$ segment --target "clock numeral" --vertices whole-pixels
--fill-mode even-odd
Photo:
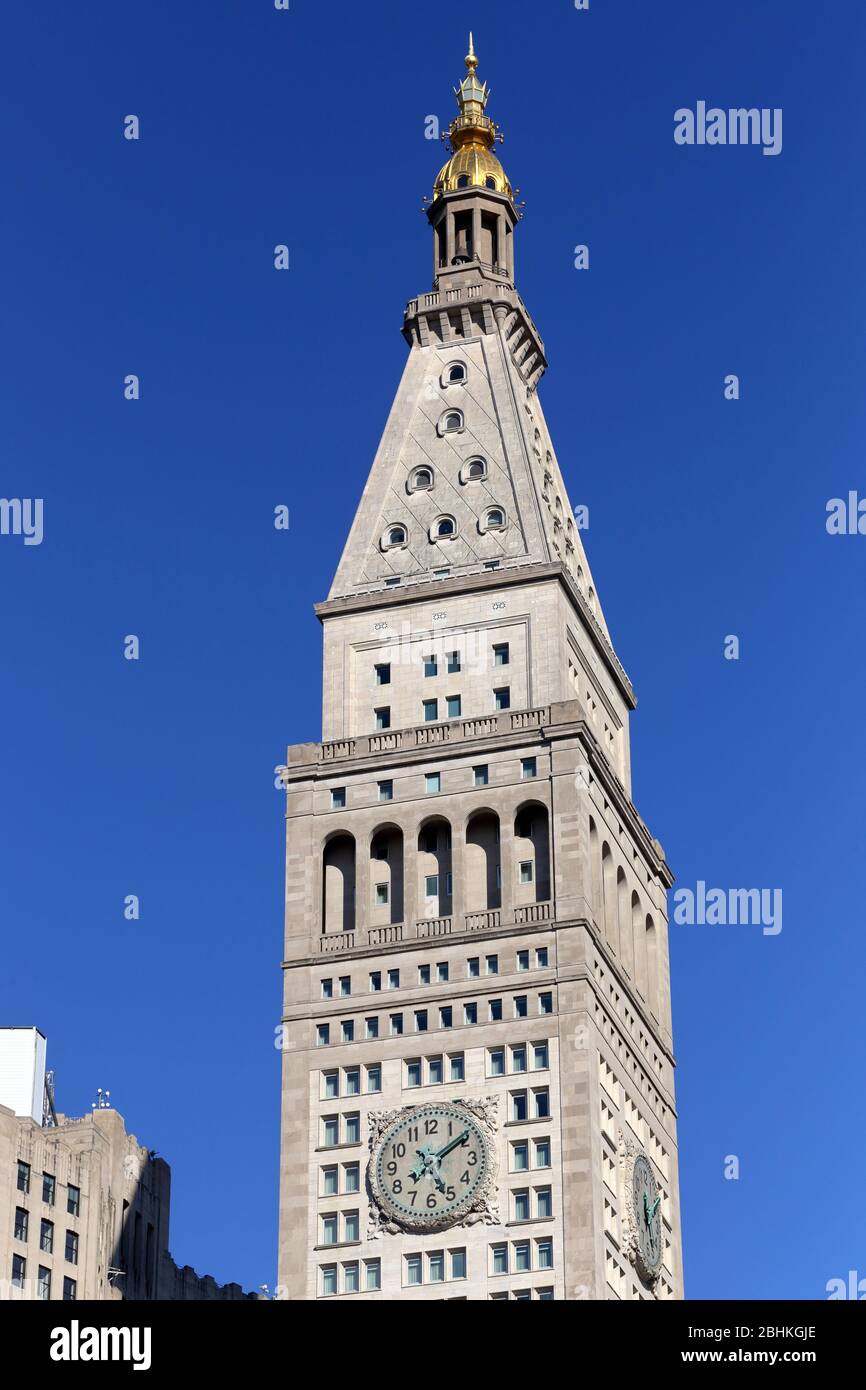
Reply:
[[[412,1126],[408,1132],[408,1137],[410,1142],[417,1142],[419,1138],[419,1130],[417,1126]]]
[[[425,1120],[425,1135],[436,1135],[438,1132],[438,1120],[434,1118]]]
[[[455,1190],[453,1186],[446,1187],[445,1196],[447,1201],[453,1201],[455,1197]]]
[[[467,1161],[470,1166],[475,1166],[478,1161],[478,1157],[476,1151],[471,1151],[468,1156]]]
[[[426,1201],[427,1208],[433,1210],[437,1205],[437,1198],[435,1193],[430,1193],[427,1198]]]
[[[396,1162],[392,1160],[386,1166],[386,1171],[388,1176],[392,1177],[396,1174],[397,1170],[397,1166]]]
[[[412,1207],[414,1207],[417,1199],[418,1193],[417,1189],[414,1189],[409,1192],[410,1203]]]
[[[392,1155],[397,1158],[401,1158],[405,1156],[406,1152],[406,1147],[404,1143],[400,1142],[401,1143],[392,1144]]]
[[[465,1185],[468,1185],[470,1182],[470,1176],[468,1170],[461,1175],[460,1182]]]
[[[392,1190],[396,1195],[402,1193],[402,1184],[401,1180],[397,1179],[392,1183]]]

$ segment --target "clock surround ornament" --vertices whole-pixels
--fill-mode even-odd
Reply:
[[[620,1132],[620,1167],[623,1183],[623,1233],[629,1258],[644,1283],[653,1290],[660,1276],[663,1259],[663,1238],[660,1211],[662,1196],[654,1166],[644,1150]]]
[[[391,1110],[370,1112],[368,1186],[371,1198],[369,1235],[372,1239],[382,1233],[441,1231],[457,1225],[498,1224],[497,1184],[498,1166],[495,1139],[498,1128],[498,1098],[487,1098],[424,1102]]]

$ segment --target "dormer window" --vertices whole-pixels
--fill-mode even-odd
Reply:
[[[485,186],[490,189],[496,189],[497,186],[496,181],[493,177],[489,176],[485,179]]]
[[[466,369],[463,363],[458,362],[451,364],[447,370],[447,382],[452,385],[464,383],[466,379]]]
[[[460,479],[462,483],[483,480],[488,476],[488,470],[487,461],[481,457],[476,457],[468,459],[462,466],[460,473]]]
[[[407,487],[409,492],[428,490],[432,489],[434,480],[433,470],[427,466],[414,469],[409,476]]]
[[[463,174],[457,177],[457,188],[464,188],[470,186],[470,179],[468,174]]]
[[[506,523],[506,516],[503,507],[488,507],[479,522],[479,530],[483,532],[505,529]]]
[[[449,540],[456,536],[457,532],[457,527],[455,519],[449,515],[443,515],[436,519],[430,529],[430,541]]]
[[[464,423],[462,411],[456,410],[448,410],[441,418],[439,424],[439,434],[462,432],[464,428]]]
[[[402,548],[408,544],[408,535],[406,527],[399,523],[394,523],[387,526],[380,540],[380,545],[383,550]]]

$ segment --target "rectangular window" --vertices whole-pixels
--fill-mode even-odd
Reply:
[[[461,698],[459,694],[452,696],[448,696],[446,701],[448,718],[458,718],[461,714]]]
[[[521,972],[529,970],[530,967],[529,960],[530,962],[529,951],[519,951],[517,954],[517,970]]]
[[[15,1211],[14,1232],[14,1239],[18,1241],[26,1243],[28,1239],[29,1223],[29,1215],[26,1209],[18,1207]]]
[[[522,861],[519,865],[519,880],[522,885],[533,882],[533,866],[532,861]]]
[[[517,1189],[512,1194],[512,1205],[513,1219],[516,1221],[525,1221],[530,1219],[530,1195],[528,1189]]]
[[[63,1301],[77,1301],[77,1285],[75,1280],[65,1275],[63,1282]]]
[[[380,992],[382,985],[382,981],[381,972],[376,971],[369,974],[369,987],[371,992]]]
[[[382,1087],[381,1076],[381,1068],[378,1064],[372,1066],[368,1066],[366,1075],[367,1079],[366,1089],[368,1093],[376,1093],[380,1092]]]
[[[492,1274],[504,1274],[508,1273],[508,1248],[507,1244],[500,1244],[492,1247],[492,1252],[491,1270]]]
[[[485,956],[485,967],[487,975],[498,975],[498,956],[494,954]]]
[[[473,782],[476,787],[488,786],[489,776],[489,770],[488,765],[478,765],[473,768]]]
[[[330,1037],[330,1026],[326,1023],[317,1026],[317,1046],[325,1046],[329,1045]]]
[[[551,1217],[553,1215],[552,1206],[552,1191],[550,1187],[544,1187],[536,1189],[536,1213],[539,1218]]]
[[[431,981],[431,968],[429,964],[425,964],[418,967],[418,976],[420,985],[429,985]]]
[[[517,1045],[512,1048],[512,1071],[516,1073],[522,1073],[527,1071],[527,1053],[525,1044]]]
[[[431,1252],[428,1256],[428,1282],[433,1283],[444,1282],[445,1276],[445,1262],[444,1251]]]
[[[386,883],[375,884],[375,901],[377,906],[384,906],[388,904],[389,900],[389,885]]]
[[[422,1283],[422,1258],[420,1254],[406,1257],[406,1284],[410,1286],[419,1285]]]
[[[367,1040],[373,1040],[379,1037],[379,1022],[378,1017],[371,1016],[365,1019],[365,1032]]]
[[[425,895],[427,899],[438,898],[439,886],[439,880],[438,875],[425,875]]]
[[[339,977],[339,989],[341,997],[347,997],[351,995],[351,977],[349,976]]]
[[[323,1073],[323,1098],[328,1099],[337,1098],[339,1095],[339,1072],[336,1070]]]
[[[463,1054],[455,1054],[450,1057],[450,1080],[453,1082],[462,1082],[464,1079],[464,1059]]]
[[[459,673],[461,669],[461,660],[459,652],[451,652],[447,654],[447,672],[450,674]]]
[[[548,948],[537,948],[535,955],[535,960],[536,968],[547,968],[549,956],[548,953]]]
[[[521,758],[521,777],[523,780],[534,779],[537,775],[537,759],[534,757]]]
[[[445,1006],[440,1009],[440,1026],[444,1029],[453,1027],[453,1011],[452,1006]]]
[[[502,999],[491,999],[489,1002],[489,1022],[501,1021],[502,1017]]]
[[[546,992],[539,995],[539,1010],[542,1015],[548,1015],[553,1013],[553,1002],[552,993]]]
[[[550,1140],[545,1138],[534,1141],[534,1167],[538,1169],[550,1167],[551,1162],[550,1155]]]
[[[360,1267],[358,1262],[350,1262],[343,1265],[343,1289],[345,1294],[357,1293],[359,1290]]]
[[[41,1301],[49,1301],[51,1293],[51,1273],[49,1269],[39,1265],[38,1270],[37,1299]]]
[[[449,966],[448,962],[439,962],[436,967],[437,975],[437,982],[442,983],[447,982],[449,978]]]
[[[378,800],[381,802],[390,802],[393,798],[393,780],[388,779],[378,782]]]
[[[406,1066],[406,1081],[407,1087],[413,1088],[422,1086],[422,1063],[420,1059],[407,1061]]]
[[[543,1043],[533,1044],[533,1069],[547,1069],[549,1064],[548,1043]]]
[[[321,1195],[326,1196],[335,1196],[338,1192],[338,1168],[335,1166],[324,1166],[321,1171]]]
[[[428,1013],[426,1009],[424,1010],[416,1010],[414,1014],[416,1032],[426,1032],[428,1028]]]
[[[528,1115],[527,1094],[525,1091],[511,1092],[511,1119],[515,1121],[525,1121]]]
[[[533,1092],[534,1100],[534,1110],[536,1118],[549,1118],[550,1114],[549,1097],[549,1092],[547,1088],[538,1088]]]
[[[441,786],[441,774],[437,772],[425,774],[425,790],[426,794],[435,794],[440,792]]]
[[[403,1033],[403,1017],[401,1013],[390,1014],[390,1036],[401,1036]]]
[[[329,999],[333,998],[333,982],[332,978],[324,978],[321,982],[321,997],[324,999]]]
[[[480,977],[480,958],[477,957],[473,958],[469,958],[467,964],[467,973],[469,978],[476,978]]]
[[[24,1162],[19,1160],[17,1166],[17,1190],[22,1192],[28,1194],[30,1190],[30,1165]]]
[[[348,1096],[356,1096],[360,1094],[361,1090],[359,1069],[351,1069],[345,1071],[345,1094]]]
[[[65,1257],[66,1261],[74,1265],[78,1264],[78,1254],[79,1238],[77,1233],[67,1229],[65,1243]]]
[[[344,1242],[357,1242],[359,1239],[359,1215],[358,1211],[344,1212]]]
[[[343,1020],[341,1023],[341,1039],[343,1043],[348,1043],[354,1040],[354,1020]]]
[[[391,684],[391,668],[390,663],[380,663],[375,665],[376,684],[380,686]]]
[[[322,1133],[323,1137],[322,1142],[324,1147],[336,1146],[339,1142],[339,1120],[337,1116],[322,1117]]]
[[[346,807],[346,791],[345,787],[331,789],[331,809],[341,809]]]
[[[492,1076],[501,1076],[505,1074],[505,1056],[504,1049],[492,1049],[489,1053],[489,1074]]]
[[[537,1268],[540,1270],[553,1269],[553,1244],[551,1239],[546,1239],[541,1241],[537,1242]]]
[[[493,644],[494,661],[495,667],[503,667],[509,665],[510,656],[508,643]]]
[[[25,1258],[17,1254],[13,1254],[12,1259],[12,1269],[11,1282],[14,1287],[23,1288],[25,1282],[26,1272],[26,1262]]]
[[[527,1016],[527,996],[515,996],[514,1001],[515,1017],[522,1018]]]
[[[365,1261],[365,1286],[368,1291],[375,1291],[381,1289],[381,1265],[379,1259]]]
[[[55,1198],[56,1182],[53,1174],[43,1173],[43,1184],[42,1197],[43,1203],[54,1206]]]
[[[471,1025],[477,1023],[477,1002],[472,1002],[464,1004],[464,1024]]]
[[[387,977],[389,991],[399,989],[400,985],[400,974],[399,969],[389,969]]]
[[[428,1085],[441,1084],[444,1079],[443,1060],[441,1056],[435,1056],[428,1059]]]
[[[531,1271],[531,1258],[529,1242],[516,1242],[514,1245],[514,1269],[516,1273]]]
[[[390,728],[391,720],[391,714],[390,707],[379,707],[374,710],[377,730],[385,730]]]
[[[512,1171],[526,1171],[529,1167],[529,1155],[528,1144],[524,1141],[512,1144],[512,1161],[511,1165]]]
[[[337,1275],[337,1265],[325,1265],[320,1268],[321,1284],[321,1290],[322,1296],[329,1296],[334,1295],[338,1292]]]
[[[438,718],[438,699],[428,699],[423,701],[423,718],[425,722],[435,722]]]
[[[510,707],[510,687],[507,686],[494,689],[495,709],[499,711],[508,710]]]
[[[344,1165],[344,1193],[358,1193],[360,1190],[360,1165],[356,1163]]]
[[[466,1252],[465,1248],[450,1251],[451,1277],[454,1280],[466,1278]]]
[[[424,658],[424,677],[435,677],[438,672],[438,662],[436,654],[432,654]]]
[[[356,1144],[361,1142],[360,1115],[356,1113],[345,1115],[345,1144]]]

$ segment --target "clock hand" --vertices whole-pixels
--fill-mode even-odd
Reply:
[[[433,1164],[436,1158],[428,1144],[415,1151],[420,1160],[410,1171],[410,1175],[414,1181],[418,1181],[429,1169]]]
[[[655,1213],[659,1206],[661,1201],[661,1194],[656,1199],[649,1213],[649,1218],[651,1221],[655,1214]]]
[[[452,1140],[440,1150],[432,1156],[438,1161],[454,1149],[467,1141],[471,1132],[467,1129]]]

